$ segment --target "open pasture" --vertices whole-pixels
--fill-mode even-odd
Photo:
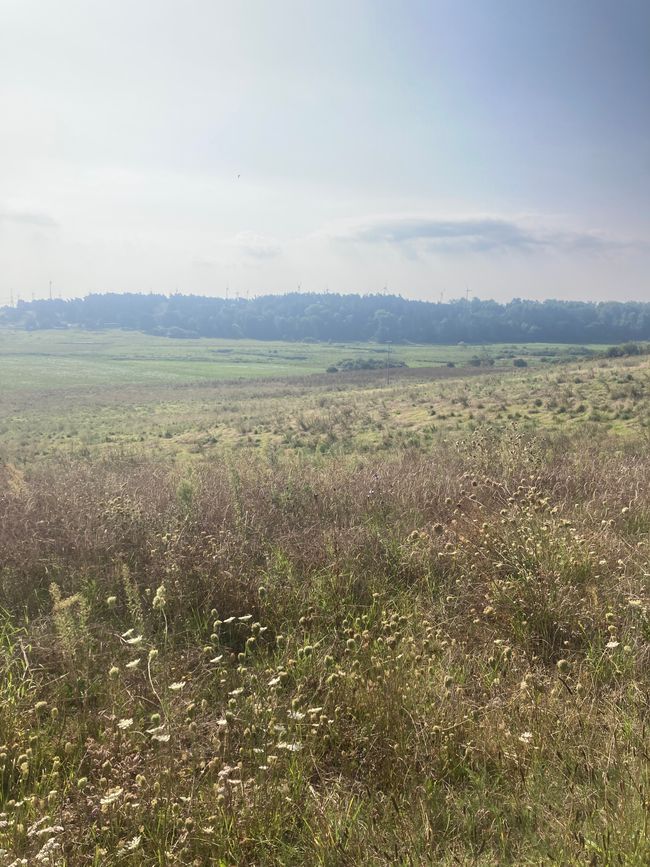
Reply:
[[[78,335],[45,334],[10,336],[0,410],[0,864],[108,865],[305,865],[536,864],[644,865],[648,863],[650,588],[649,356],[544,360],[527,346],[529,367],[515,369],[505,347],[493,366],[464,366],[476,347],[393,347],[395,357],[411,351],[408,369],[324,373],[322,365],[370,348],[305,346],[304,368],[279,376],[291,347],[241,344],[241,360],[202,374],[199,345],[137,343],[135,335]],[[233,382],[228,371],[255,352],[258,373]]]
[[[344,358],[388,358],[385,345],[270,344],[258,342],[169,340],[112,332],[107,335],[65,332],[3,333],[0,354],[0,459],[24,465],[53,456],[90,457],[130,454],[168,459],[209,459],[227,452],[251,449],[274,453],[287,449],[306,454],[389,452],[399,448],[427,449],[439,436],[457,436],[487,424],[502,426],[515,422],[523,428],[570,431],[585,426],[627,434],[641,429],[648,423],[648,356],[613,361],[584,355],[567,364],[578,351],[575,347],[530,344],[512,347],[422,346],[391,347],[391,358],[406,361],[410,367],[326,373],[326,368]],[[513,368],[513,358],[528,359],[528,368]],[[479,366],[468,364],[476,355],[492,362]]]
[[[402,360],[410,367],[442,366],[451,363],[466,365],[472,358],[489,359],[498,364],[520,357],[535,363],[543,359],[579,357],[589,351],[602,350],[602,346],[576,347],[564,344],[497,344],[486,347],[471,345],[391,345],[366,343],[289,343],[249,340],[175,339],[119,330],[96,332],[73,330],[38,331],[28,332],[0,328],[0,392],[14,391],[66,389],[131,384],[150,385],[282,377],[320,373],[346,359],[377,359],[382,362],[389,358]]]

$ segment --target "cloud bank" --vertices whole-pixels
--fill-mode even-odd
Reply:
[[[639,246],[640,242],[623,241],[594,232],[580,232],[561,229],[547,229],[522,219],[487,216],[451,217],[394,215],[371,218],[349,225],[333,233],[332,237],[339,242],[388,246],[399,249],[410,255],[421,253],[529,253],[538,251],[559,252],[580,252],[605,253],[634,246]]]
[[[0,209],[0,224],[17,224],[37,227],[40,228],[57,228],[59,224],[49,215],[45,213]]]

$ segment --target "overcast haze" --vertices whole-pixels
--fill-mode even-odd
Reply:
[[[0,0],[0,300],[47,296],[49,280],[65,298],[103,290],[183,291],[219,295],[305,290],[392,291],[419,298],[459,297],[467,288],[481,298],[650,299],[650,2],[643,0],[435,0],[429,2],[217,0]]]

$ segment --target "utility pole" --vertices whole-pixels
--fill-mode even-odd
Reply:
[[[49,284],[49,299],[51,302],[52,298],[52,282],[50,279]]]
[[[387,359],[386,368],[386,382],[387,386],[390,385],[390,361],[391,345],[392,344],[388,343]]]

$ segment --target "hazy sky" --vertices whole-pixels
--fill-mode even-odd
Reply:
[[[189,291],[216,294],[295,290],[366,291],[388,290],[419,298],[459,297],[468,288],[481,298],[537,297],[650,300],[650,0],[206,0],[0,0],[0,303],[13,295],[46,297],[50,279],[56,295],[71,296],[99,290]]]

